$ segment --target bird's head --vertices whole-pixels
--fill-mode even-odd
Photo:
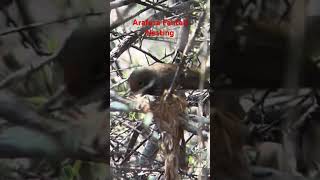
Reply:
[[[128,81],[130,88],[133,93],[150,94],[152,95],[154,91],[156,86],[156,82],[155,82],[157,77],[156,73],[149,69],[145,68],[141,68],[133,71],[128,79]]]

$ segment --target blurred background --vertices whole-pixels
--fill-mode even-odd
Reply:
[[[98,0],[32,0],[28,1],[12,0],[7,0],[0,3],[0,115],[0,152],[1,156],[0,163],[0,179],[50,179],[81,180],[96,179],[103,180],[110,179],[110,175],[107,170],[109,165],[107,146],[108,135],[107,131],[108,125],[106,109],[102,104],[104,98],[100,87],[106,87],[106,82],[96,78],[106,72],[96,67],[98,65],[106,69],[104,65],[106,58],[104,53],[108,49],[105,41],[107,26],[106,2]],[[90,47],[94,47],[94,52]]]
[[[215,86],[212,104],[214,127],[212,145],[215,149],[212,156],[213,168],[213,176],[218,179],[240,180],[244,179],[268,179],[272,180],[289,179],[319,179],[318,141],[319,83],[320,72],[319,67],[319,20],[320,10],[319,1],[313,0],[271,0],[267,1],[259,0],[244,0],[238,1],[218,0],[213,2],[215,32],[213,38],[214,42],[213,69]]]
[[[216,43],[214,48],[215,52],[213,59],[215,67],[215,82],[219,84],[223,83],[225,87],[242,88],[262,88],[281,87],[290,88],[299,86],[302,87],[319,87],[318,76],[319,78],[319,67],[318,63],[319,49],[318,45],[320,41],[318,37],[319,29],[319,2],[315,0],[304,1],[296,0],[263,1],[259,0],[244,0],[236,2],[231,2],[223,0],[214,2],[215,24],[215,34],[213,38]]]

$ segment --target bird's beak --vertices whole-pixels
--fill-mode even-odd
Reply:
[[[134,96],[142,96],[144,94],[141,92],[137,92],[132,94],[134,94]]]
[[[129,94],[129,96],[134,96],[139,97],[144,95],[143,92],[139,91],[134,92],[130,91]]]

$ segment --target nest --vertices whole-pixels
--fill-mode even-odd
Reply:
[[[231,113],[227,112],[223,112],[215,108],[214,109],[214,115],[213,148],[214,148],[213,153],[213,163],[216,176],[222,175],[221,177],[225,176],[229,177],[236,174],[236,177],[246,177],[248,170],[247,164],[244,158],[242,148],[244,144],[244,140],[243,127],[241,123],[239,118]]]
[[[154,118],[158,126],[161,131],[165,131],[169,133],[173,136],[180,137],[179,132],[178,134],[177,130],[181,129],[182,123],[183,122],[181,119],[183,116],[185,111],[188,104],[186,100],[183,98],[174,94],[170,95],[168,95],[166,99],[166,93],[164,93],[164,94],[160,99],[160,101],[155,101],[151,106],[151,110],[154,116]]]
[[[159,101],[155,101],[150,107],[153,114],[156,122],[162,134],[162,143],[161,147],[165,160],[165,180],[173,180],[180,179],[178,172],[179,168],[184,169],[186,168],[185,147],[184,134],[183,123],[183,119],[186,108],[188,104],[184,98],[174,94],[170,95],[165,92]]]

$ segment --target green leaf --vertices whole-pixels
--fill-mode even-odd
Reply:
[[[54,38],[48,38],[46,42],[47,43],[47,47],[49,52],[54,52],[59,46],[58,41]]]
[[[29,103],[30,103],[35,106],[38,107],[42,106],[43,104],[47,102],[48,99],[46,97],[40,96],[36,96],[32,97],[25,98],[25,100]]]
[[[65,165],[67,166],[63,167],[64,179],[69,180],[73,180],[74,179],[74,175],[72,166],[70,165]]]
[[[130,112],[129,115],[129,120],[133,121],[137,119],[138,114],[135,112]]]
[[[79,176],[79,172],[82,164],[82,161],[78,160],[74,163],[72,170],[74,177],[77,176]]]
[[[193,156],[189,156],[188,158],[188,162],[190,165],[194,165],[195,163],[195,158],[194,160]]]

